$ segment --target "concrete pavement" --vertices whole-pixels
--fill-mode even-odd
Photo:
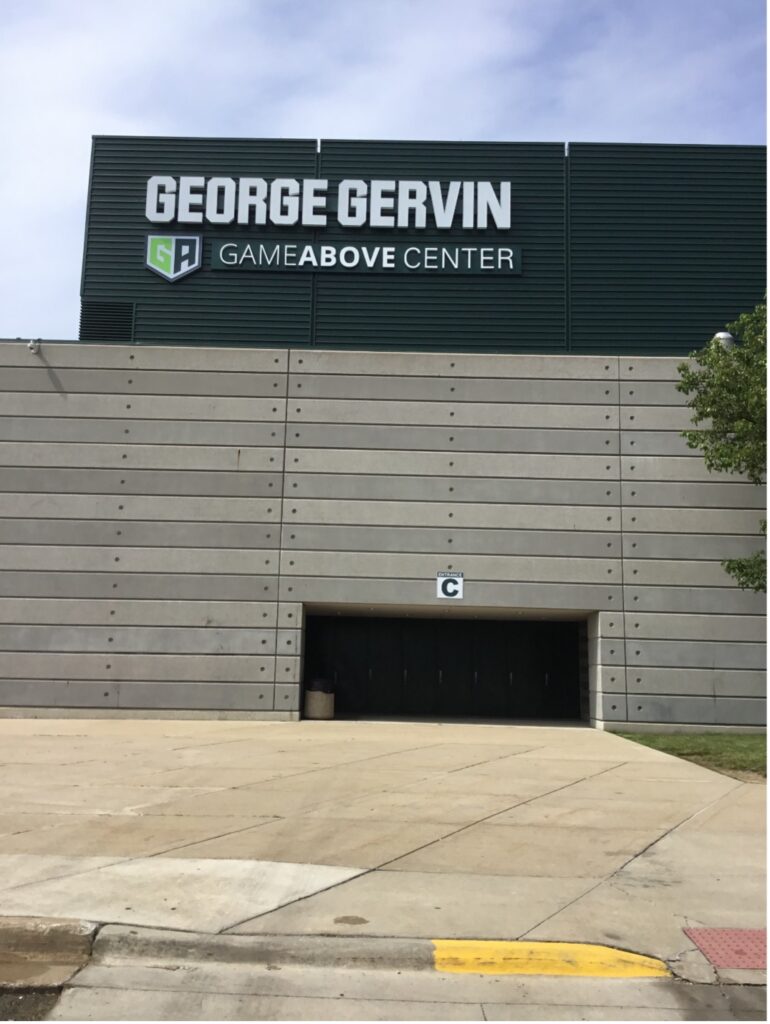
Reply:
[[[683,977],[699,983],[764,981],[756,972],[715,971],[683,932],[684,927],[764,928],[764,785],[740,782],[601,731],[576,727],[354,722],[303,723],[0,719],[0,898],[3,915],[43,916],[214,934],[571,940],[604,944],[663,958]]]

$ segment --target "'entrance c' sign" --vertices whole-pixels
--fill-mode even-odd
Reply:
[[[436,579],[436,594],[437,598],[450,599],[463,599],[464,577],[464,573],[442,572],[438,572]]]

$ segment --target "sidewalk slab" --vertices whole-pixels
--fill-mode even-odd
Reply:
[[[179,797],[178,791],[171,788],[116,785],[64,785],[53,782],[40,785],[0,784],[0,803],[6,812],[22,813],[30,810],[42,812],[49,811],[60,813],[65,811],[107,814],[137,812],[150,807],[169,803]],[[201,796],[212,791],[202,789],[195,792]]]
[[[362,999],[253,996],[241,996],[225,994],[162,992],[155,990],[130,991],[112,988],[69,989],[47,1019],[64,1021],[147,1020],[255,1021],[259,1020],[316,1021],[388,1021],[392,1020],[481,1021],[486,1020],[480,1004],[469,1004]]]
[[[487,824],[577,828],[609,829],[631,822],[636,830],[654,829],[667,830],[687,820],[699,805],[692,802],[674,802],[666,800],[635,801],[605,800],[597,798],[577,798],[571,795],[571,790],[554,792],[533,802],[522,804],[495,816]]]
[[[157,857],[129,860],[62,878],[34,883],[4,892],[3,909],[6,914],[78,918],[102,922],[118,922],[148,926],[218,931],[351,878],[360,873],[357,869],[295,863],[278,863],[238,860],[183,860]]]
[[[740,787],[741,783],[734,779],[708,772],[708,778],[669,779],[665,780],[634,777],[630,778],[614,775],[610,772],[577,783],[572,792],[575,797],[599,798],[607,800],[646,801],[661,799],[677,802],[691,802],[703,806]]]
[[[154,815],[172,815],[258,817],[298,815],[314,811],[321,805],[345,804],[358,797],[387,791],[405,784],[402,778],[392,779],[379,773],[365,770],[340,772],[325,769],[306,774],[297,774],[255,785],[242,786],[232,789],[198,791],[170,790],[169,800],[144,807],[143,813]],[[216,778],[216,770],[212,770],[212,779]]]
[[[642,830],[624,829],[590,829],[508,825],[485,823],[478,824],[387,865],[387,869],[402,871],[408,870],[547,877],[589,877],[604,876],[621,867],[637,852],[652,843],[662,835],[663,829]]]
[[[366,935],[462,938],[516,939],[599,883],[601,878],[545,878],[481,875],[475,874],[374,871],[302,901],[245,922],[232,929],[233,934],[279,933],[285,934]]]
[[[759,892],[764,891],[763,877],[766,861],[764,837],[758,834],[719,832],[678,829],[667,835],[628,866],[628,874],[641,879],[687,882],[695,877],[718,877],[723,880],[726,894],[739,885],[748,885]]]
[[[764,837],[766,832],[767,789],[765,783],[746,783],[739,788],[730,792],[709,806],[701,810],[682,826],[682,831],[713,832],[725,834],[740,833],[750,833]]]
[[[96,850],[112,859],[136,856],[149,856],[186,847],[191,844],[232,834],[244,829],[257,827],[275,819],[254,817],[248,818],[208,816],[111,815],[62,814],[57,816],[57,823],[44,829],[34,830],[12,837],[0,838],[0,853],[7,854],[22,851],[30,855],[43,854],[55,850],[69,857],[87,859],[90,853]]]
[[[382,792],[352,800],[344,805],[344,815],[347,820],[365,821],[369,819],[383,821],[447,824],[466,824],[506,810],[519,801],[517,797],[508,794],[458,793],[451,790],[442,793],[426,794],[421,792],[401,791],[392,793]],[[325,805],[307,813],[308,818],[329,817],[330,808]]]
[[[202,858],[238,858],[250,861],[263,860],[315,863],[362,869],[376,867],[432,842],[457,829],[459,825],[431,822],[413,822],[357,820],[333,816],[320,817],[306,816],[276,820],[217,839],[198,843],[160,856]]]
[[[102,867],[115,862],[119,858],[101,857],[80,857],[26,854],[0,855],[0,891],[6,890],[51,879],[61,878]],[[4,910],[7,904],[4,895],[0,904]]]

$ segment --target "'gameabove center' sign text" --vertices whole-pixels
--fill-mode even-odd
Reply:
[[[522,257],[520,248],[502,245],[472,244],[465,240],[454,244],[431,239],[432,244],[422,241],[418,244],[404,243],[389,244],[336,242],[316,243],[309,241],[285,242],[244,240],[222,241],[217,240],[212,243],[211,266],[214,270],[324,271],[406,273],[442,271],[468,274],[490,272],[521,274]]]

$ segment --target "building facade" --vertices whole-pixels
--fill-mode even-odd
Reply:
[[[299,717],[304,687],[322,679],[335,687],[340,714],[583,720],[605,727],[759,727],[765,720],[763,599],[735,587],[720,562],[756,550],[764,494],[741,478],[709,473],[681,436],[690,416],[675,386],[680,361],[764,294],[764,151],[753,147],[591,146],[98,138],[94,141],[79,341],[1,344],[0,475],[0,703],[4,714],[110,714]]]

